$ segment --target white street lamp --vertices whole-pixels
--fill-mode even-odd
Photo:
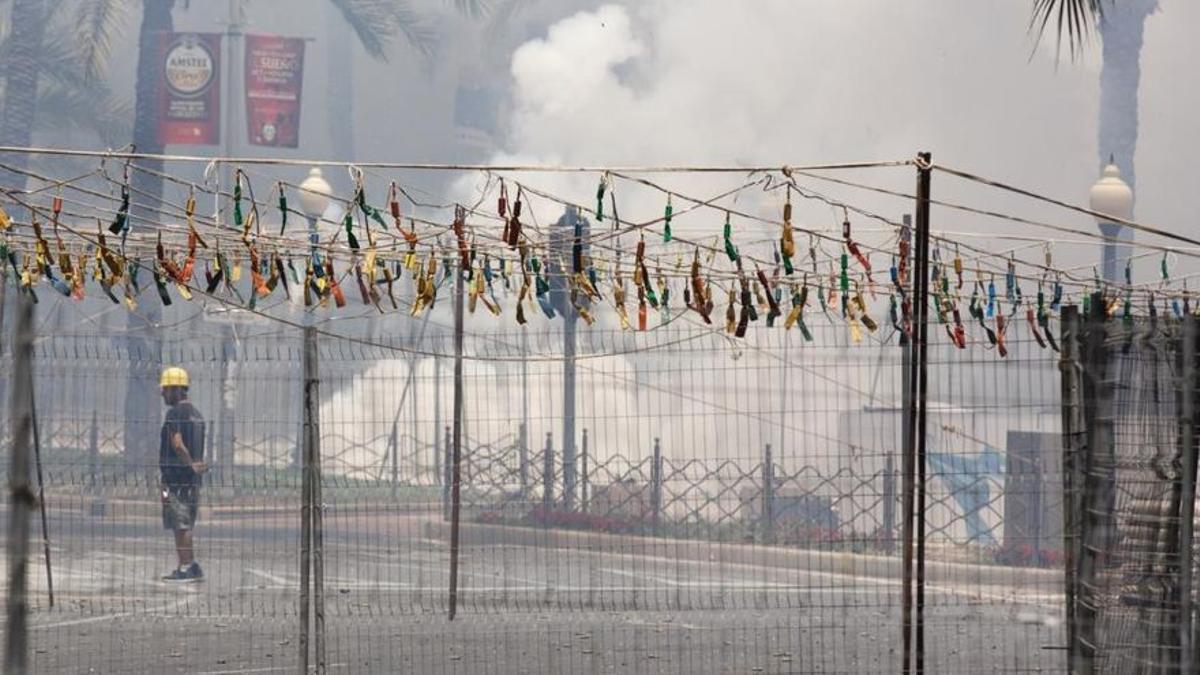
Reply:
[[[316,223],[324,214],[331,203],[332,187],[324,178],[320,168],[314,166],[310,171],[308,177],[299,185],[300,193],[299,197],[302,209],[310,221],[310,229],[315,230]]]
[[[1118,220],[1132,221],[1134,201],[1133,191],[1121,177],[1120,169],[1113,162],[1104,168],[1101,178],[1092,186],[1090,193],[1090,204],[1091,210]],[[1097,216],[1096,220],[1101,231],[1108,239],[1104,242],[1103,257],[1104,279],[1110,283],[1116,283],[1118,279],[1118,247],[1117,240],[1122,238],[1123,226],[1107,218]]]

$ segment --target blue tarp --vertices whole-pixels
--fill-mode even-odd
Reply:
[[[960,454],[928,452],[927,457],[929,468],[940,478],[962,510],[967,531],[968,543],[974,542],[995,545],[996,540],[982,518],[982,510],[990,501],[990,489],[989,476],[1002,474],[1004,466],[1004,458],[998,450],[985,445],[983,450],[976,454]]]

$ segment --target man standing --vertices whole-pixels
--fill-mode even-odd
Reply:
[[[203,581],[203,574],[194,556],[193,530],[198,513],[199,491],[202,475],[208,470],[204,461],[205,425],[203,417],[188,399],[189,378],[186,371],[177,367],[169,367],[162,372],[160,383],[164,403],[169,406],[162,428],[160,444],[160,467],[162,486],[162,516],[164,528],[173,531],[179,564],[177,569],[162,578],[169,582],[186,583]]]

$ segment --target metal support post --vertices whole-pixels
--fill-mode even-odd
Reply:
[[[543,518],[548,526],[550,514],[554,501],[553,488],[554,490],[552,433],[547,433],[543,455],[542,480],[542,500]]]
[[[586,428],[582,430],[581,445],[581,507],[582,512],[587,513],[589,509],[589,468],[588,445],[588,431]]]
[[[30,512],[36,499],[30,484],[30,445],[33,429],[33,305],[28,297],[22,294],[17,305],[15,335],[12,346],[13,362],[11,371],[13,387],[10,402],[12,433],[9,476],[9,515],[7,547],[8,570],[6,639],[4,665],[4,672],[23,675],[27,672],[28,644],[28,628],[27,575],[30,526]]]
[[[660,439],[655,438],[652,458],[651,475],[651,503],[652,531],[655,536],[659,536],[662,505],[663,473],[662,456]]]
[[[774,470],[771,444],[765,444],[762,468],[762,538],[764,543],[769,544],[774,543]]]
[[[1195,659],[1193,599],[1193,552],[1197,462],[1195,431],[1196,417],[1197,360],[1196,356],[1198,332],[1196,315],[1188,315],[1184,320],[1180,350],[1182,358],[1180,433],[1181,456],[1180,523],[1178,570],[1179,620],[1179,654],[1178,673],[1195,672]]]
[[[914,320],[912,347],[914,351],[909,374],[909,401],[906,410],[907,423],[904,459],[904,543],[902,607],[904,673],[924,673],[924,545],[926,485],[925,427],[926,369],[928,314],[928,280],[931,154],[919,152],[916,203],[915,261],[912,288]],[[915,542],[916,577],[914,590],[914,538]]]
[[[463,354],[464,332],[464,277],[467,271],[460,268],[455,271],[454,306],[454,345],[455,351],[454,374],[453,423],[451,489],[449,608],[449,620],[453,621],[456,615],[457,607],[459,552],[459,530],[461,510],[461,472],[464,404],[464,371]]]

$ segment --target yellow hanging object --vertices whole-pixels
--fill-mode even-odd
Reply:
[[[0,206],[0,231],[5,231],[10,230],[12,222],[10,217],[3,208],[4,207]]]
[[[481,272],[474,272],[474,281],[472,282],[468,297],[468,311],[473,314],[476,308],[478,299],[483,290],[483,284],[484,280]]]
[[[618,271],[614,284],[614,300],[622,329],[627,331],[631,329],[631,326],[626,308],[626,292],[624,286],[624,280]]]
[[[854,343],[860,343],[862,340],[862,331],[859,322],[856,318],[851,318],[849,322],[849,327],[851,338]]]
[[[233,266],[231,271],[230,278],[232,282],[238,282],[241,277],[241,269],[240,262],[235,262]]]

